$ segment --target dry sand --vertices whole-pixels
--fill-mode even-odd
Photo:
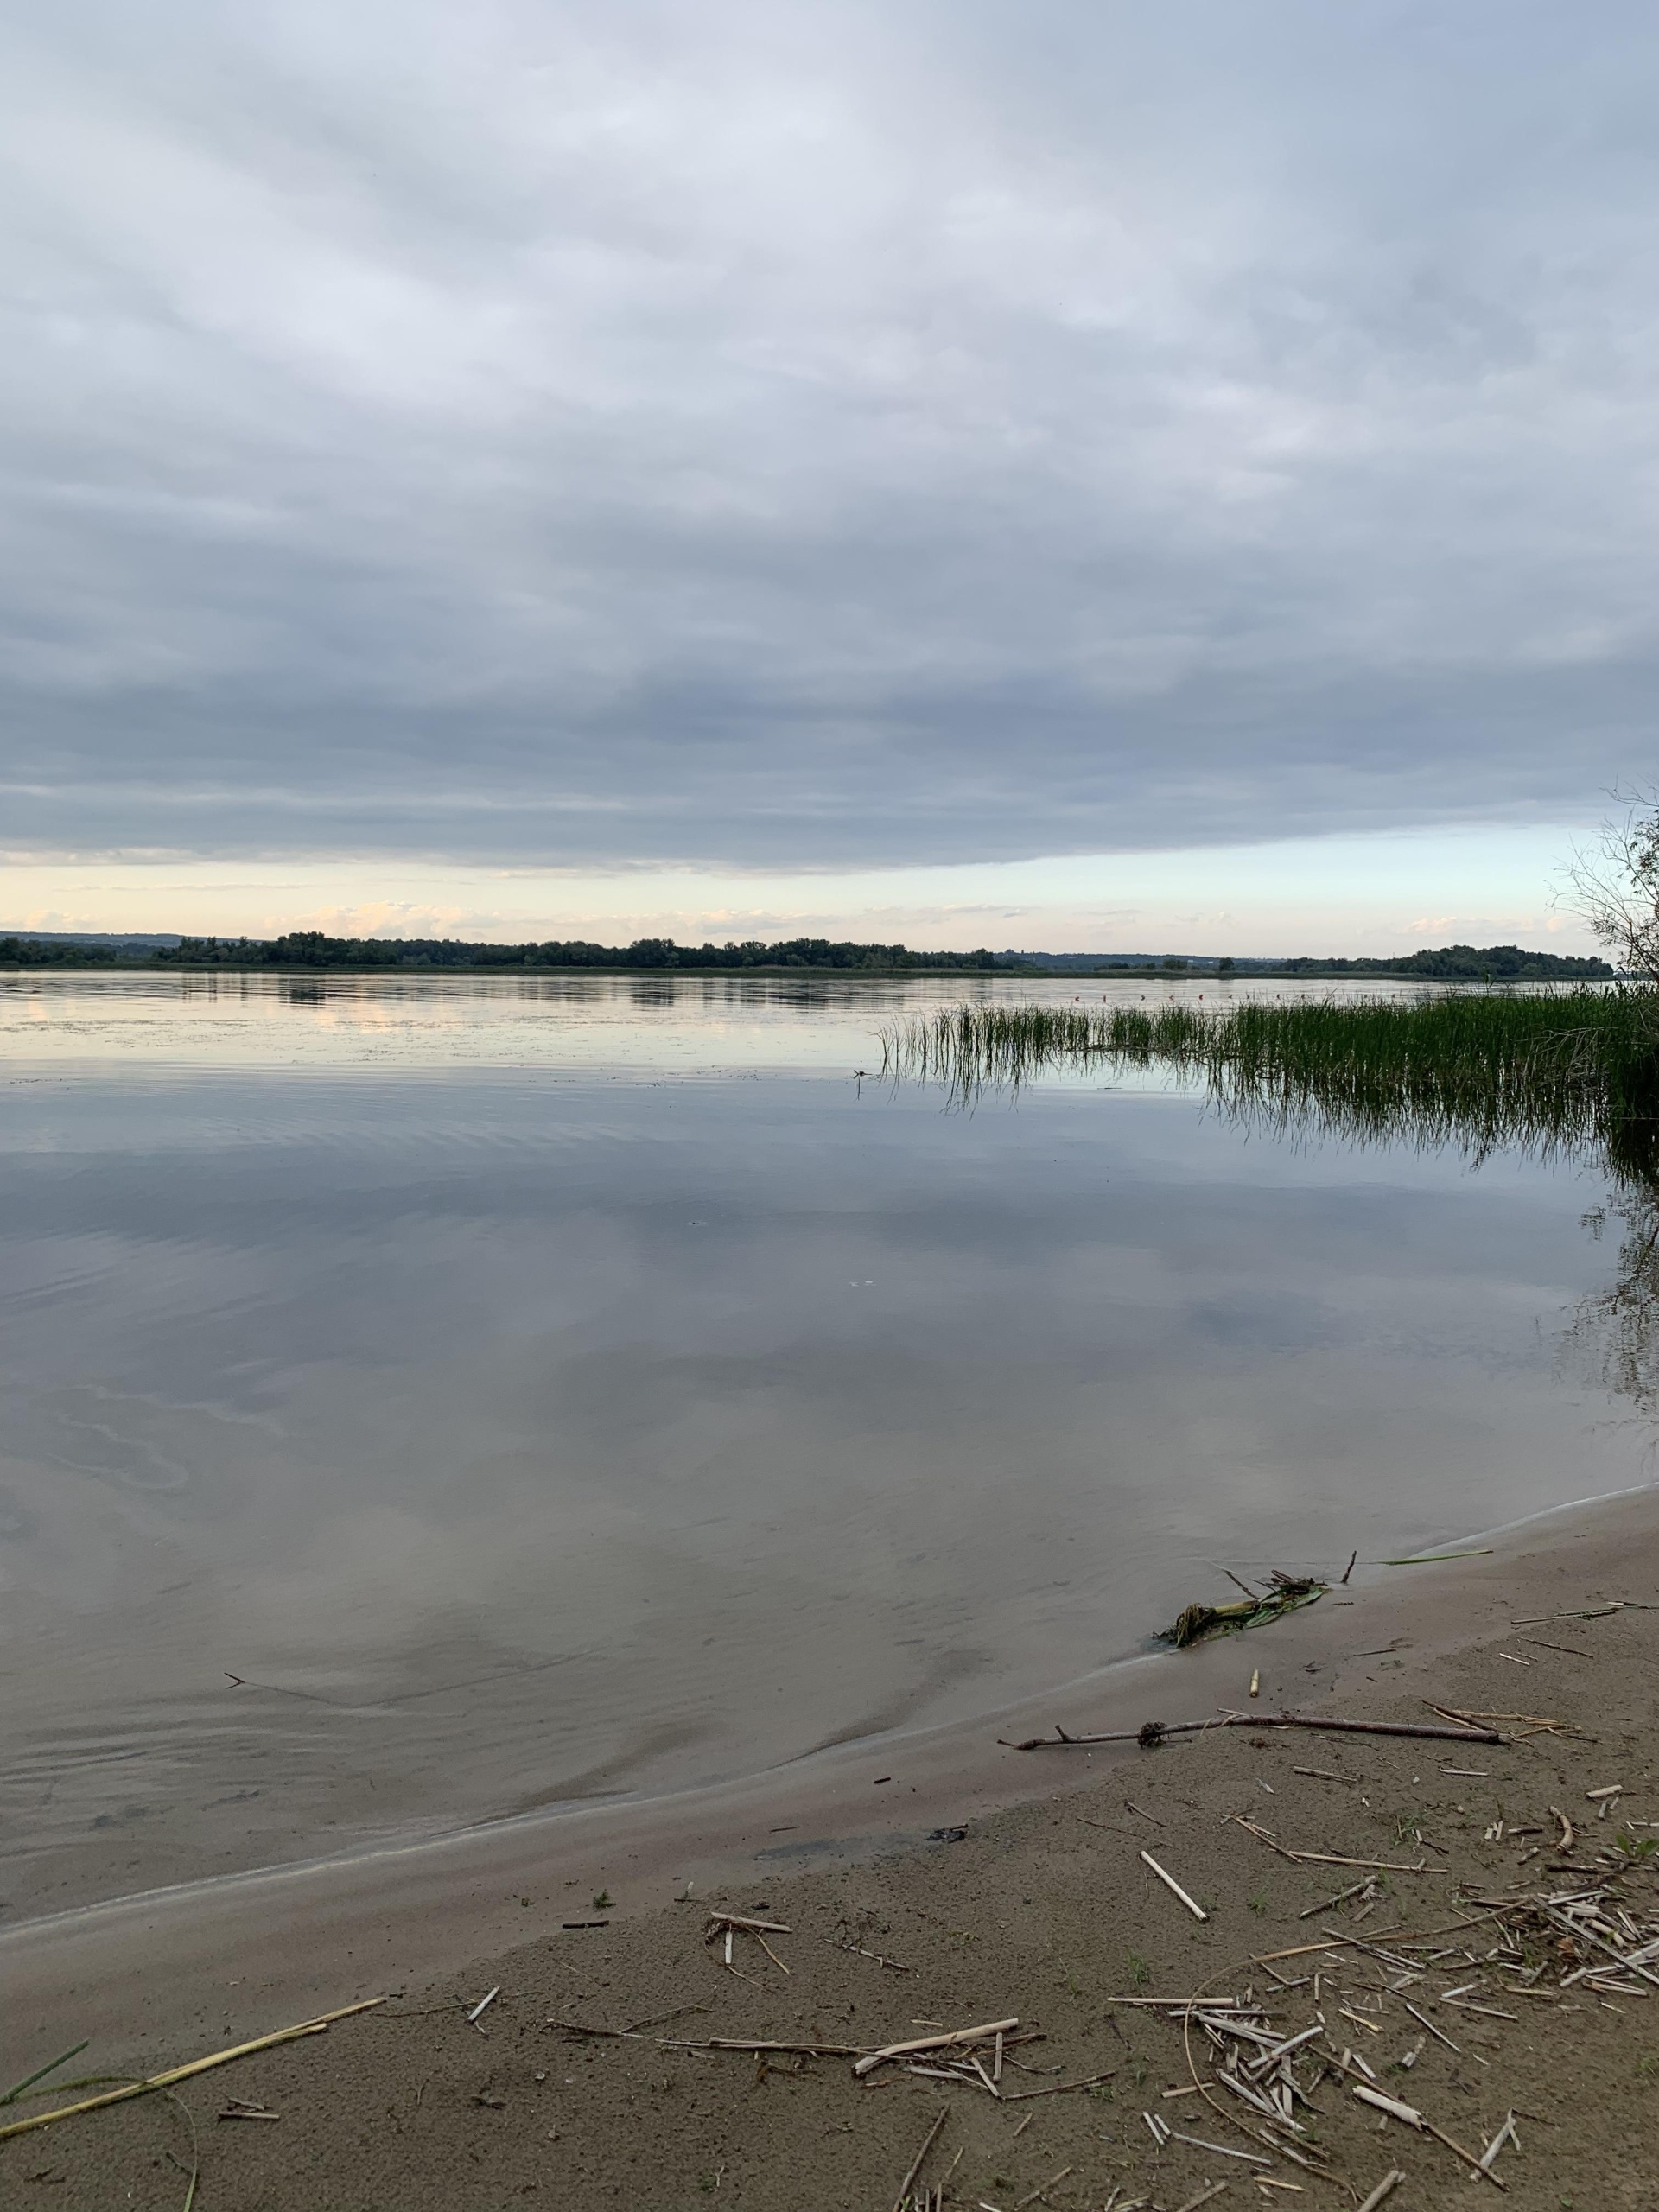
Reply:
[[[1270,1629],[1128,1669],[972,1731],[849,1747],[739,1792],[474,1834],[444,1847],[131,1903],[16,1929],[0,1941],[7,2080],[90,2034],[80,2067],[147,2072],[360,1996],[399,1993],[379,2009],[152,2096],[0,2142],[0,2200],[8,2205],[182,2207],[197,2136],[200,2212],[457,2206],[888,2208],[933,2120],[946,2115],[921,2176],[950,2206],[1076,2211],[1141,2200],[1178,2212],[1224,2181],[1215,2202],[1355,2207],[1389,2170],[1406,2172],[1389,2205],[1659,2208],[1659,1993],[1558,1985],[1580,1961],[1553,1935],[1525,1934],[1526,1989],[1478,1898],[1579,1887],[1569,1867],[1629,1860],[1614,1885],[1638,1922],[1659,1908],[1659,1878],[1642,1848],[1658,1821],[1659,1499],[1645,1493],[1495,1538],[1492,1555],[1451,1566],[1381,1571]],[[1495,2160],[1506,2190],[1466,2177],[1453,2151],[1353,2097],[1354,2075],[1327,2075],[1305,2115],[1313,2168],[1267,2155],[1232,2097],[1194,2089],[1177,2021],[1113,1999],[1200,1988],[1261,1998],[1287,2034],[1325,2016],[1330,2047],[1477,2152],[1513,2110],[1519,2139]],[[1001,1751],[991,1739],[1044,1724],[1192,1718],[1247,1701],[1251,1669],[1261,1669],[1261,1706],[1425,1721],[1427,1697],[1460,1709],[1548,1715],[1579,1732],[1521,1733],[1502,1748],[1249,1727],[1123,1752]],[[884,2066],[861,2082],[849,2056],[755,2056],[683,2048],[716,2036],[860,2048],[1008,2016],[1042,2038],[1009,2047],[1002,2095]],[[1446,1871],[1379,1873],[1376,1895],[1318,1908],[1368,1871],[1287,1858],[1238,1823],[1242,1815],[1292,1848]],[[729,1973],[704,1933],[710,1907],[786,1923],[772,1959],[740,1934]],[[1436,1930],[1447,1954],[1413,1980],[1328,1930],[1391,1949]],[[1210,1914],[1200,1924],[1144,1866],[1150,1849]],[[575,2035],[560,2022],[614,2029],[652,2023],[627,2039]],[[1199,2143],[1154,2143],[1148,2110]],[[281,2118],[219,2119],[233,2098]],[[1589,1791],[1624,1784],[1608,1817]],[[1022,2095],[1107,2074],[1094,2088]],[[1263,1954],[1322,1946],[1268,1969]],[[1578,1831],[1566,1853],[1554,1807]],[[499,1986],[476,2025],[466,2012]]]

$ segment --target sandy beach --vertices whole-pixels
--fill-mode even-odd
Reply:
[[[1654,2204],[1651,1982],[1607,1963],[1618,1986],[1558,1986],[1578,1961],[1569,1937],[1518,1951],[1491,1900],[1607,1885],[1641,1927],[1656,1903],[1646,1824],[1659,1820],[1659,1537],[1652,1492],[1638,1492],[1459,1547],[1478,1555],[1426,1567],[1361,1567],[1350,1586],[1264,1630],[1126,1665],[976,1724],[841,1747],[733,1789],[489,1827],[419,1848],[163,1892],[22,1925],[0,1939],[6,2081],[89,2038],[63,2074],[144,2075],[369,1997],[387,2001],[327,2031],[141,2099],[0,2141],[10,2202],[178,2206],[199,2154],[200,2207],[457,2203],[890,2205],[925,2133],[947,2114],[917,2183],[963,2206],[1151,2204],[1175,2212],[1223,2181],[1229,2198],[1352,2205],[1397,2167],[1396,2205],[1465,2202],[1459,2152],[1352,2092],[1368,2081],[1478,2158],[1513,2110],[1516,2134],[1491,2161],[1517,2206]],[[1192,2084],[1180,2021],[1128,1998],[1217,1993],[1268,2005],[1272,2035],[1314,2026],[1309,1960],[1329,2054],[1300,2162],[1251,2139],[1249,2107]],[[1203,1719],[1224,1707],[1438,1724],[1431,1707],[1508,1715],[1501,1746],[1252,1726],[1137,1746],[1018,1751],[997,1739]],[[1007,2018],[1020,2022],[997,2097],[975,2082],[885,2063],[856,2078],[850,2053]],[[773,1959],[749,1930],[704,1941],[713,1911],[768,1921]],[[714,2038],[815,2045],[836,2056],[696,2050]],[[1208,1916],[1202,1923],[1147,1866],[1149,1851]],[[226,2118],[237,2100],[281,2119]]]
[[[0,609],[0,2212],[1659,2212],[1659,543],[1654,8],[969,5],[559,0],[67,9],[27,0],[0,25],[6,325]]]

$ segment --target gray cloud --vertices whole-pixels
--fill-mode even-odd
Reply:
[[[1659,620],[1655,572],[1658,24],[1647,10],[1497,4],[1061,4],[1061,0],[543,4],[155,5],[13,10],[0,76],[6,225],[0,420],[0,845],[24,849],[438,853],[461,858],[824,866],[995,857],[1578,810],[1651,760]]]

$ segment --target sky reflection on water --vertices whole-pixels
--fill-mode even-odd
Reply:
[[[829,1740],[968,1713],[1109,1661],[1235,1568],[1383,1556],[1649,1478],[1649,1428],[1599,1367],[1584,1317],[1615,1264],[1582,1219],[1605,1196],[1599,1176],[1568,1165],[1284,1144],[1224,1122],[1180,1090],[1058,1084],[950,1115],[933,1092],[853,1081],[887,1013],[957,992],[956,978],[902,986],[561,988],[366,982],[308,1000],[272,986],[199,995],[99,977],[0,1003],[0,1568],[7,1698],[0,1889],[12,1914],[461,1818],[754,1770]]]

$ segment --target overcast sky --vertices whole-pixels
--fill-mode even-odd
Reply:
[[[3,920],[143,921],[214,885],[309,885],[268,911],[488,918],[467,885],[530,872],[544,924],[596,912],[594,884],[629,884],[612,917],[907,912],[880,885],[1007,886],[1067,855],[1097,869],[1068,927],[1111,935],[1113,855],[1164,852],[1201,918],[1205,848],[1316,855],[1349,849],[1524,853],[1604,811],[1607,787],[1650,772],[1658,678],[1659,16],[1649,6],[1408,0],[594,0],[14,2],[1,35],[0,842],[15,864]],[[1397,921],[1468,912],[1452,863],[1445,881],[1400,893]],[[226,927],[267,912],[224,891]]]

